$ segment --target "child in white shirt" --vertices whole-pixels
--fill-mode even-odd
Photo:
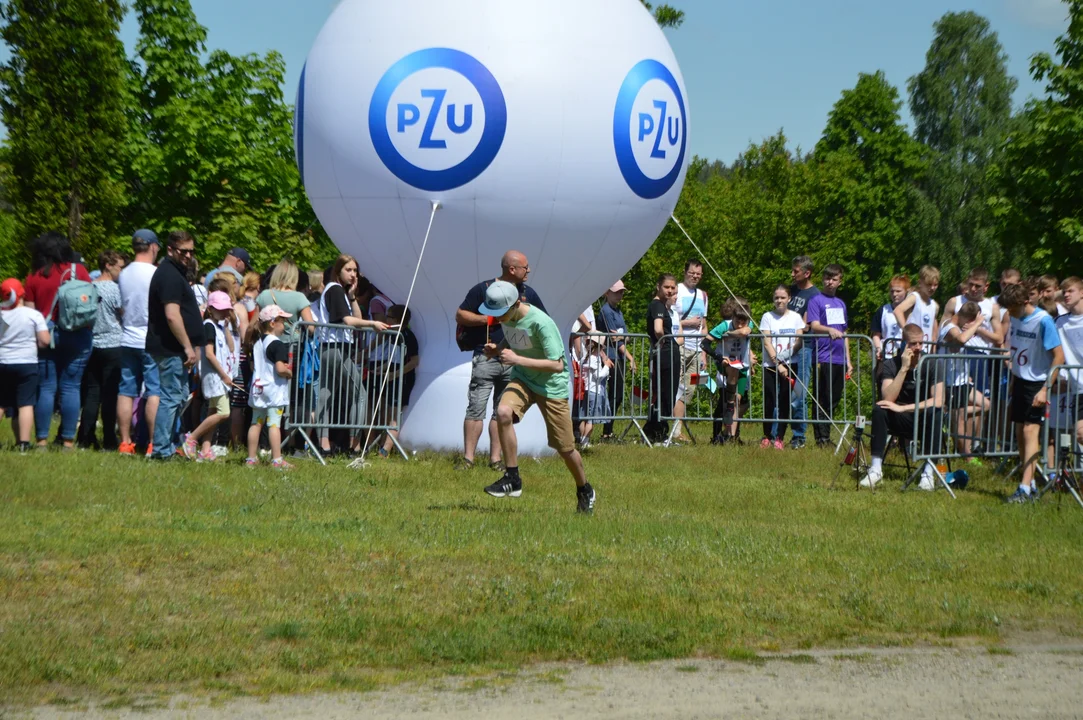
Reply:
[[[17,278],[9,278],[0,285],[0,421],[6,408],[16,409],[16,416],[12,418],[13,430],[20,452],[27,452],[30,448],[30,433],[34,417],[34,407],[37,400],[39,374],[38,365],[38,349],[49,347],[51,338],[46,321],[39,311],[24,306],[25,289]]]

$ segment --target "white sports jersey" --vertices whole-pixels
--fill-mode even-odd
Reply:
[[[227,331],[217,323],[207,319],[204,323],[204,328],[212,328],[215,335],[214,348],[214,355],[222,369],[232,378],[234,374],[234,357],[227,344]],[[224,383],[207,358],[204,349],[200,367],[201,383],[202,392],[205,398],[216,398],[227,394],[227,389]]]
[[[724,336],[721,342],[727,363],[732,367],[743,369],[749,368],[751,364],[750,345],[750,337],[746,336],[745,337],[728,335]]]
[[[894,356],[901,344],[902,330],[894,316],[894,307],[890,302],[880,308],[881,343],[883,352],[885,358]]]
[[[991,321],[994,303],[993,299],[987,297],[978,303],[981,312],[984,319],[980,327],[988,332],[993,332],[993,327]],[[980,349],[989,348],[991,345],[987,340],[976,334],[971,339],[967,341],[966,346],[970,348]],[[955,310],[956,314],[969,299],[965,295],[955,296]]]
[[[1045,381],[1048,377],[1051,366],[1051,353],[1044,348],[1043,325],[1047,323],[1051,326],[1053,321],[1045,310],[1037,309],[1030,315],[1022,319],[1012,318],[1010,334],[1012,367],[1012,374],[1024,381],[1035,382]]]
[[[274,364],[267,359],[267,349],[274,343],[282,341],[273,335],[268,335],[261,338],[253,347],[253,377],[249,397],[249,406],[256,408],[281,408],[289,406],[289,390],[288,379],[278,374],[275,370]]]
[[[945,384],[949,387],[956,387],[966,385],[970,383],[968,372],[969,361],[964,360],[949,360],[943,361],[944,367]],[[962,353],[962,345],[949,346],[948,334],[953,329],[957,329],[956,325],[949,320],[940,327],[938,341],[940,345],[940,353],[946,355],[957,355]]]
[[[923,341],[927,343],[933,341],[933,330],[938,314],[938,305],[935,300],[931,300],[927,303],[922,300],[920,293],[914,292],[910,294],[915,300],[915,304],[907,320],[907,324],[914,324],[920,326],[923,331]]]
[[[788,309],[782,317],[777,316],[774,312],[766,312],[761,319],[760,330],[765,336],[771,336],[769,340],[765,337],[765,342],[770,342],[774,347],[777,357],[784,362],[788,362],[793,354],[793,348],[796,343],[797,333],[804,328],[805,324],[800,315]],[[766,353],[763,361],[764,367],[775,367],[776,363]]]
[[[1065,357],[1065,364],[1069,366],[1083,366],[1083,315],[1075,315],[1068,314],[1060,316],[1055,322],[1060,336]],[[1083,394],[1083,370],[1068,371],[1071,394]]]

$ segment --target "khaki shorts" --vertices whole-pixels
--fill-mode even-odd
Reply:
[[[258,425],[265,425],[269,428],[281,428],[285,411],[285,407],[271,407],[269,408],[252,408],[252,423]]]
[[[228,394],[213,398],[206,398],[206,407],[207,415],[230,415],[230,406]]]
[[[703,368],[701,368],[700,361],[702,354],[702,350],[690,350],[686,349],[682,346],[680,350],[681,358],[680,390],[685,394],[689,395],[695,392],[698,385],[692,382],[692,374],[702,374]]]
[[[532,391],[520,381],[514,379],[507,386],[500,399],[500,404],[511,409],[516,423],[520,422],[531,406],[537,405],[542,415],[546,425],[548,445],[559,453],[572,452],[575,448],[569,401],[565,398],[561,399],[548,398]]]

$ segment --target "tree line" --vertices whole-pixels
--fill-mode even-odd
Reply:
[[[782,130],[747,149],[732,164],[695,158],[675,213],[733,290],[764,310],[774,285],[787,280],[792,257],[808,253],[822,266],[837,261],[848,270],[843,288],[857,322],[885,301],[887,283],[894,274],[914,274],[923,263],[938,265],[944,273],[943,299],[972,265],[1074,275],[1083,271],[1083,51],[1083,0],[1068,1],[1069,24],[1053,55],[1036,54],[1029,69],[1047,92],[1013,114],[1011,96],[1018,82],[1007,73],[1007,58],[989,21],[973,12],[947,13],[936,24],[924,68],[905,87],[915,127],[910,131],[902,122],[903,97],[881,72],[864,73],[834,104],[819,142],[809,152],[792,148]],[[0,34],[12,53],[0,70],[0,113],[9,135],[0,152],[0,275],[23,275],[28,267],[27,241],[46,229],[63,229],[88,259],[104,248],[125,248],[134,227],[187,229],[198,237],[201,264],[216,263],[230,246],[247,247],[257,265],[267,266],[288,253],[303,267],[322,266],[337,253],[306,200],[293,156],[292,107],[283,97],[284,59],[276,52],[238,56],[206,47],[207,34],[187,0],[133,0],[140,35],[130,58],[118,36],[125,9],[119,0],[5,0],[0,3]],[[672,222],[628,276],[627,316],[640,322],[659,272],[680,272],[673,262],[694,252]],[[653,7],[644,0],[662,27],[679,28],[685,13],[668,5]],[[718,299],[728,295],[708,270],[703,286]]]

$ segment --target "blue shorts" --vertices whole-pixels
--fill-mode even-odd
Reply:
[[[32,364],[20,364],[0,365],[0,407],[14,409],[36,405],[39,381],[39,374],[37,362]]]
[[[142,396],[147,397],[160,397],[161,393],[159,375],[157,365],[153,358],[144,351],[126,347],[122,349],[121,364],[121,377],[119,395],[124,397],[135,398]],[[142,385],[143,393],[139,392]]]

